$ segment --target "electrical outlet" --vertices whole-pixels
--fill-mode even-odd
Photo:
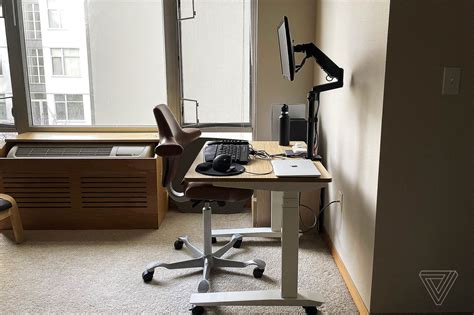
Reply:
[[[337,200],[339,200],[339,204],[341,212],[342,214],[343,210],[343,193],[342,191],[338,191],[337,194]]]
[[[442,95],[457,95],[459,94],[459,90],[461,77],[461,68],[457,67],[445,67],[444,70],[443,76],[442,91]]]

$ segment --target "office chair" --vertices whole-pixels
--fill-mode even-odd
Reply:
[[[203,293],[208,291],[210,287],[210,273],[212,268],[230,267],[243,268],[252,265],[256,266],[253,272],[254,278],[262,278],[266,263],[258,259],[251,260],[244,262],[220,258],[233,247],[240,247],[242,236],[237,234],[225,245],[216,251],[212,253],[211,211],[210,202],[215,201],[219,203],[241,201],[250,198],[253,192],[252,190],[232,188],[217,187],[207,183],[189,183],[183,182],[184,176],[205,142],[206,138],[200,138],[201,133],[199,129],[191,128],[182,129],[169,109],[166,105],[161,104],[155,107],[153,111],[159,130],[159,143],[154,152],[162,157],[163,165],[162,186],[166,188],[171,198],[178,202],[189,201],[204,202],[203,212],[204,238],[204,251],[199,249],[190,243],[187,236],[181,236],[174,244],[175,250],[180,250],[185,244],[193,258],[188,260],[171,263],[153,262],[148,265],[142,275],[144,282],[150,282],[153,277],[155,268],[162,267],[169,269],[198,268],[203,268],[203,275],[198,286],[198,292]]]
[[[0,194],[0,220],[10,217],[12,227],[15,239],[17,243],[23,242],[24,238],[23,232],[23,228],[17,204],[13,198],[9,196],[4,194]]]

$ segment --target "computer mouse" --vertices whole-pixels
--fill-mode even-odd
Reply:
[[[222,154],[215,157],[212,163],[212,167],[215,171],[222,172],[226,172],[230,169],[232,161],[231,156],[226,154]]]

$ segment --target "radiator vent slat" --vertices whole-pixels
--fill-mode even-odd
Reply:
[[[30,176],[20,175],[16,176],[8,173],[3,179],[3,189],[5,193],[10,195],[15,198],[20,208],[37,209],[48,209],[52,208],[65,209],[71,209],[72,207],[70,178],[62,176],[42,176],[38,174],[38,176]]]
[[[129,177],[117,174],[117,177],[111,176],[80,177],[73,180],[79,185],[72,185],[73,177],[55,176],[46,176],[42,174],[33,175],[19,174],[16,176],[8,172],[3,178],[0,178],[0,186],[2,186],[2,192],[10,195],[15,198],[20,208],[29,209],[53,209],[62,209],[67,210],[80,208],[95,209],[99,211],[102,209],[148,209],[150,200],[148,193],[148,183],[147,174],[141,173]]]
[[[16,152],[16,157],[84,157],[105,157],[110,156],[114,145],[102,145],[100,146],[86,146],[76,147],[66,146],[62,147],[58,146],[46,146],[42,147],[36,146],[19,146]]]
[[[104,208],[115,208],[119,209],[130,208],[146,209],[148,207],[147,184],[147,180],[146,176],[133,176],[128,177],[118,176],[117,177],[110,176],[106,177],[81,177],[80,181],[81,197],[81,208],[95,208],[99,209]]]

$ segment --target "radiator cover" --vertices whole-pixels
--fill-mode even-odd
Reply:
[[[14,197],[18,204],[25,229],[126,229],[157,228],[162,221],[167,210],[167,193],[159,184],[161,179],[161,159],[157,157],[152,158],[90,159],[77,159],[45,158],[41,159],[17,158],[0,158],[0,191]],[[8,219],[0,222],[0,228],[9,228]]]

